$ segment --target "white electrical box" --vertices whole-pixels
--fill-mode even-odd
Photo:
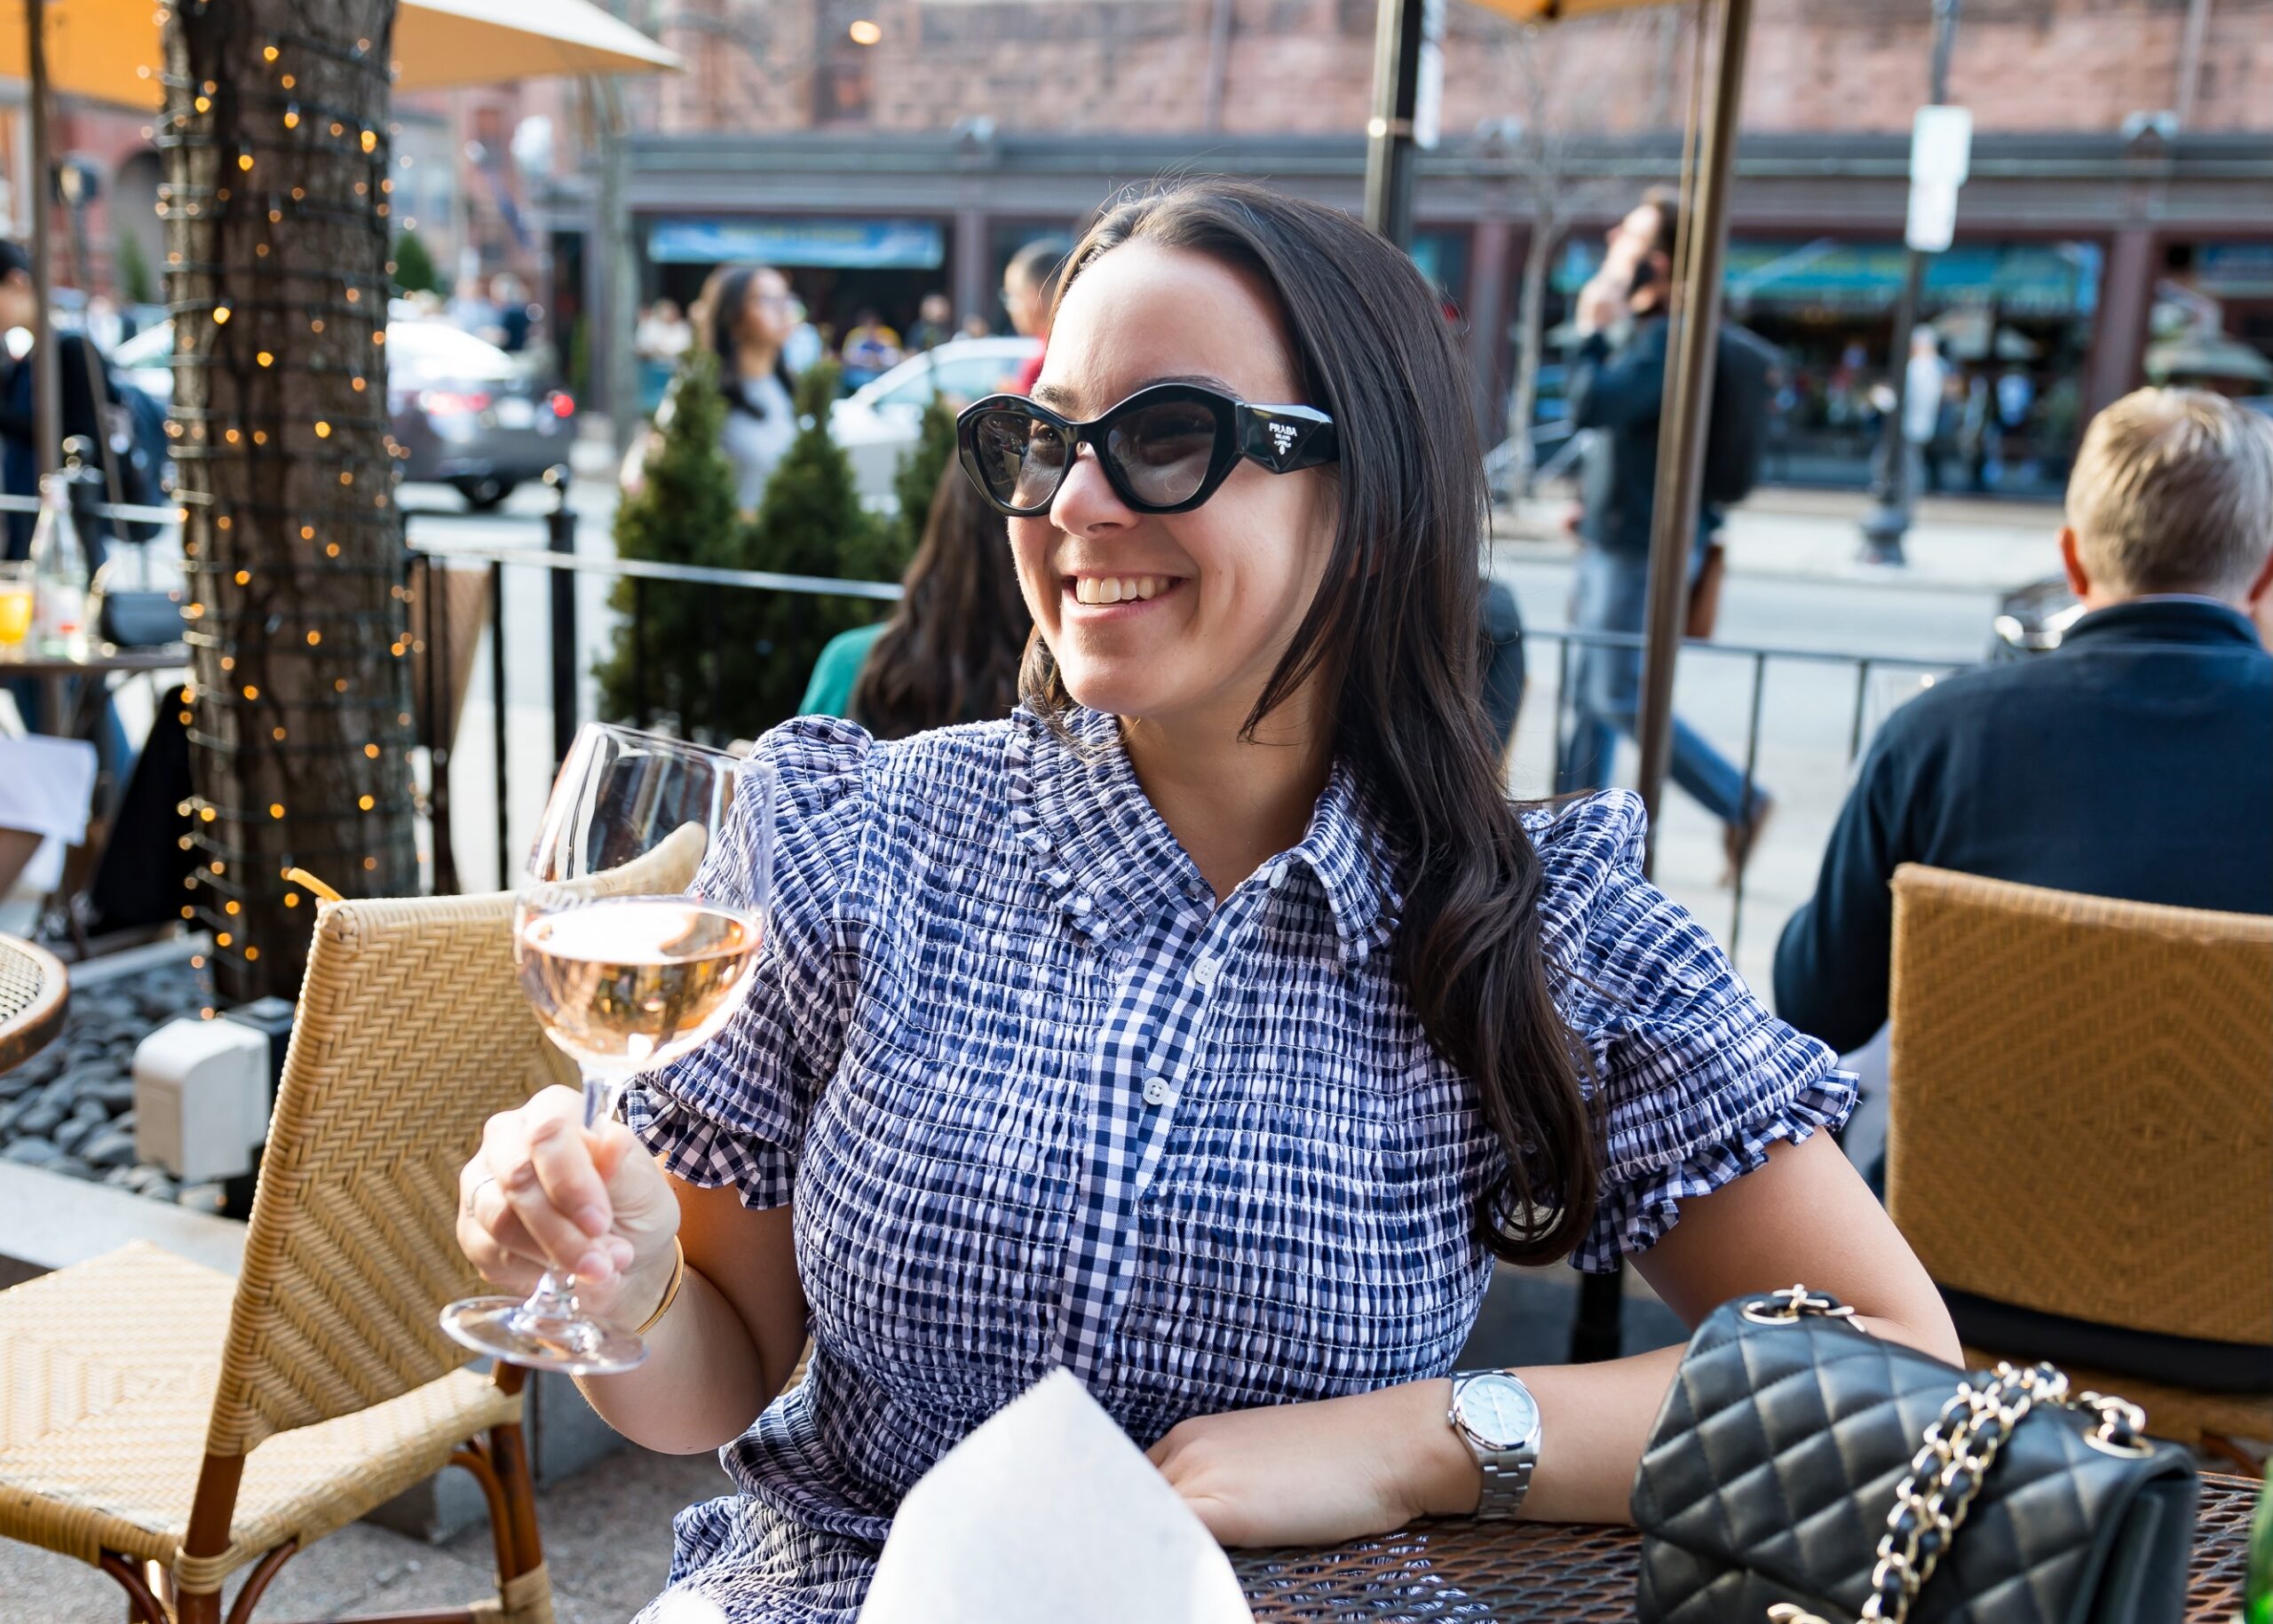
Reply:
[[[139,1161],[155,1163],[183,1182],[199,1182],[236,1176],[251,1169],[253,1148],[265,1139],[271,1109],[269,1040],[265,1034],[232,1020],[182,1018],[159,1027],[137,1048],[133,1062],[136,1155]]]

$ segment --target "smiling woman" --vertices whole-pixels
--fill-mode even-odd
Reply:
[[[648,1327],[649,1365],[584,1385],[614,1424],[654,1447],[721,1448],[738,1492],[681,1517],[672,1584],[742,1623],[851,1624],[900,1497],[948,1447],[1055,1366],[1071,1368],[1227,1543],[1334,1541],[1434,1514],[1621,1519],[1644,1431],[1672,1374],[1672,1351],[1580,1369],[1453,1374],[1496,1256],[1607,1269],[1627,1255],[1684,1316],[1801,1277],[1864,1309],[1881,1333],[1956,1351],[1936,1293],[1828,1136],[1853,1100],[1828,1051],[1768,1015],[1702,929],[1641,877],[1639,806],[1624,794],[1529,810],[1506,801],[1480,704],[1482,475],[1458,353],[1427,283],[1402,254],[1336,211],[1235,184],[1200,182],[1116,206],[1069,259],[1034,401],[982,401],[961,424],[964,466],[1001,512],[1034,627],[1014,717],[880,743],[851,725],[807,718],[759,741],[781,785],[772,927],[748,1005],[713,1042],[634,1085],[622,1127],[587,1142],[560,1093],[495,1120],[464,1178],[463,1244],[491,1279],[518,1287],[549,1262],[574,1269],[588,1300]],[[763,853],[730,835],[709,861],[705,894],[730,895]],[[780,1391],[809,1329],[806,1381]]]

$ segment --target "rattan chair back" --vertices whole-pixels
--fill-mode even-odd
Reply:
[[[511,893],[481,896],[334,902],[321,905],[265,1150],[208,1437],[209,1454],[240,1456],[273,1434],[360,1411],[432,1382],[471,1357],[437,1327],[440,1305],[482,1288],[454,1240],[458,1174],[490,1114],[519,1105],[548,1081],[574,1082],[574,1069],[543,1036],[519,989],[511,952]],[[606,878],[606,889],[675,893],[691,883],[702,848],[701,831],[692,828]]]
[[[1895,872],[1888,1171],[1889,1210],[1940,1285],[2040,1312],[2176,1336],[2261,1345],[2273,1315],[2273,918],[2108,900],[1905,864]]]

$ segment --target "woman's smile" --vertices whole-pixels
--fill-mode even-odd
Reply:
[[[1062,601],[1068,618],[1085,622],[1129,617],[1175,594],[1188,584],[1187,578],[1170,574],[1127,573],[1116,574],[1081,573],[1065,574],[1061,579]]]

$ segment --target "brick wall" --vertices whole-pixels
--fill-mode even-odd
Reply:
[[[1170,133],[1202,130],[1209,96],[1211,0],[690,0],[706,26],[674,28],[666,39],[696,63],[661,98],[665,130],[801,128],[815,121],[815,89],[828,83],[853,128],[940,130],[968,115],[989,115],[1005,128]],[[2174,107],[2186,0],[1966,0],[1952,68],[1952,98],[1973,107],[1981,129],[2010,131],[2104,131],[2132,112]],[[1925,94],[1929,0],[1760,0],[1746,95],[1746,127],[1790,131],[1898,131]],[[1373,0],[1235,0],[1223,85],[1223,127],[1229,132],[1318,133],[1360,129],[1367,114],[1374,10]],[[1563,64],[1560,72],[1603,87],[1589,117],[1596,128],[1633,129],[1678,109],[1689,43],[1668,17],[1643,12],[1582,20],[1544,31],[1536,48]],[[2273,131],[2273,0],[2213,0],[2192,127]],[[1444,127],[1453,134],[1519,110],[1513,26],[1477,8],[1451,0]],[[861,18],[883,29],[880,44],[862,49],[846,33]]]

